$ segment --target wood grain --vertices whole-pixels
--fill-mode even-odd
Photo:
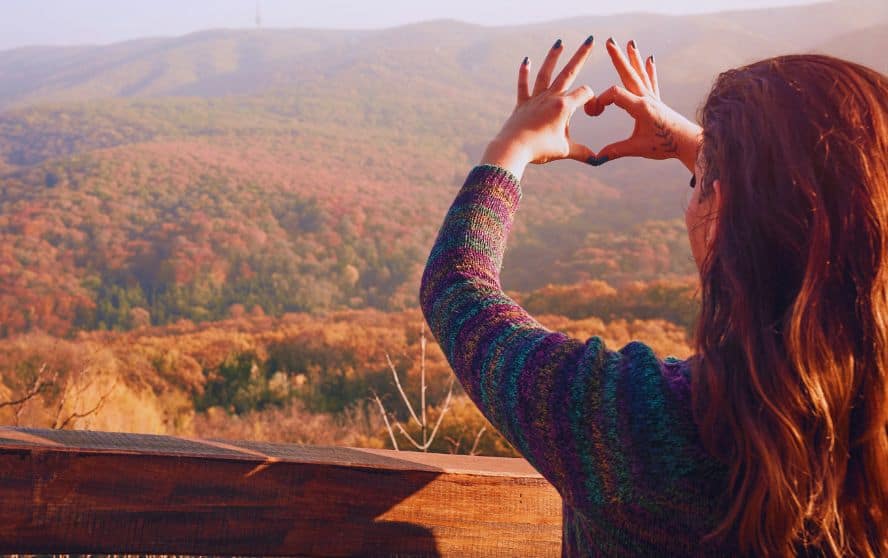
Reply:
[[[557,492],[524,460],[360,449],[192,439],[152,435],[25,429],[0,427],[0,554],[75,553],[126,553],[306,556],[479,556],[510,557],[559,556],[561,541],[561,501]]]

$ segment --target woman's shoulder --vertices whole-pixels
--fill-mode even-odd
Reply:
[[[615,430],[649,472],[656,473],[671,472],[679,476],[695,472],[702,461],[708,461],[706,453],[703,449],[693,415],[691,380],[697,358],[693,356],[683,359],[673,356],[659,357],[651,346],[641,341],[633,341],[614,351],[607,350],[600,338],[589,338],[587,348],[596,347],[604,352],[605,365],[602,369],[600,396],[606,401],[605,405],[612,416]]]
[[[639,380],[644,380],[659,384],[677,393],[685,393],[689,398],[692,372],[697,360],[696,355],[684,359],[670,355],[661,358],[650,344],[637,340],[630,341],[618,349],[614,350],[606,346],[605,341],[599,336],[592,336],[586,342],[587,351],[600,354],[607,367],[612,369],[612,373],[616,373]]]
[[[676,429],[686,431],[693,423],[691,381],[694,357],[683,359],[673,356],[660,357],[651,346],[641,341],[631,341],[613,353],[611,357],[613,364],[606,373],[615,376],[609,380],[616,386],[622,406],[619,411],[626,414],[626,419],[639,425],[638,435],[650,436],[659,432],[665,436],[670,431]],[[658,428],[646,429],[649,424],[656,424]]]
[[[641,341],[634,341],[613,350],[606,347],[601,337],[590,337],[585,344],[586,362],[581,362],[578,376],[585,379],[573,387],[586,395],[583,406],[587,427],[585,443],[578,444],[582,463],[586,463],[580,497],[572,501],[588,516],[597,522],[606,521],[616,512],[636,510],[640,504],[656,519],[687,527],[683,522],[693,522],[709,515],[724,484],[723,467],[712,460],[703,447],[693,417],[691,391],[691,381],[695,358],[659,357],[651,346]],[[682,517],[674,517],[676,509],[684,510]]]

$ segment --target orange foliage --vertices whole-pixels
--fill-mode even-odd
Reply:
[[[113,384],[113,392],[95,416],[65,425],[113,430],[209,436],[224,436],[318,444],[341,444],[389,448],[388,435],[370,398],[371,388],[381,394],[389,410],[407,418],[400,406],[385,359],[388,352],[400,373],[405,392],[416,401],[420,388],[420,312],[416,309],[397,313],[372,310],[336,312],[321,316],[293,312],[280,317],[239,315],[225,321],[198,323],[183,321],[164,327],[145,327],[126,332],[80,332],[75,339],[62,339],[43,334],[25,334],[0,341],[0,402],[14,399],[27,390],[42,365],[64,377],[81,377],[85,387],[78,389],[82,400],[67,402],[73,411],[89,408]],[[284,403],[233,414],[215,406],[198,413],[194,404],[221,365],[234,355],[251,354],[262,370],[266,370],[273,388],[286,396]],[[660,355],[688,356],[684,329],[662,320],[618,320],[606,322],[596,318],[573,320],[562,316],[542,315],[542,324],[582,339],[598,334],[614,349],[635,338],[650,343]],[[458,384],[451,409],[431,450],[468,452],[478,431],[485,428],[478,445],[480,455],[514,455],[514,451],[467,399]],[[425,363],[431,421],[437,417],[452,372],[437,344],[430,342]],[[24,426],[52,426],[58,395],[46,391],[27,404],[17,421]],[[0,408],[0,422],[14,423],[12,408]]]

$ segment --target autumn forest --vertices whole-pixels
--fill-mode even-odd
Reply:
[[[875,44],[888,36],[888,7],[878,0],[845,0],[807,7],[772,9],[766,25],[760,11],[698,16],[589,17],[522,27],[483,27],[445,20],[374,31],[266,30],[214,31],[91,47],[30,47],[0,52],[0,273],[0,423],[28,426],[113,430],[390,448],[394,445],[385,418],[404,426],[396,441],[405,450],[424,428],[411,418],[395,378],[416,407],[424,373],[431,424],[447,409],[430,451],[517,456],[456,385],[447,400],[452,375],[418,311],[419,278],[437,229],[462,180],[512,107],[513,73],[524,54],[539,56],[555,36],[576,44],[592,30],[626,40],[633,37],[658,54],[664,99],[692,116],[717,72],[778,52],[821,50],[888,70]],[[547,326],[583,338],[598,334],[612,347],[641,338],[663,355],[687,357],[698,304],[696,274],[682,217],[688,177],[679,163],[624,160],[595,169],[571,161],[530,168],[502,271],[503,287]],[[594,120],[579,114],[571,130],[594,148],[629,131],[632,123],[617,113]],[[616,78],[599,51],[579,79],[602,90]]]

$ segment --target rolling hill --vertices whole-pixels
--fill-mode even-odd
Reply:
[[[622,42],[633,37],[658,55],[664,99],[692,114],[718,71],[762,57],[790,51],[826,51],[878,66],[887,41],[888,3],[871,0],[843,0],[811,6],[683,17],[642,14],[581,18],[515,27],[484,27],[447,20],[372,31],[287,30],[209,31],[173,38],[152,38],[105,46],[31,47],[0,52],[0,312],[0,336],[38,327],[64,336],[80,329],[129,328],[142,323],[220,319],[245,306],[274,314],[367,307],[392,310],[414,306],[421,267],[443,214],[465,175],[511,108],[514,72],[525,53],[539,61],[555,36],[574,46],[592,32],[602,41],[611,34]],[[503,269],[504,287],[524,291],[599,278],[615,284],[694,274],[680,219],[688,174],[676,163],[621,161],[596,169],[565,161],[529,171],[524,182],[525,196]],[[631,129],[628,119],[611,111],[597,120],[577,117],[571,132],[595,148]],[[599,48],[579,79],[601,91],[616,78]]]

